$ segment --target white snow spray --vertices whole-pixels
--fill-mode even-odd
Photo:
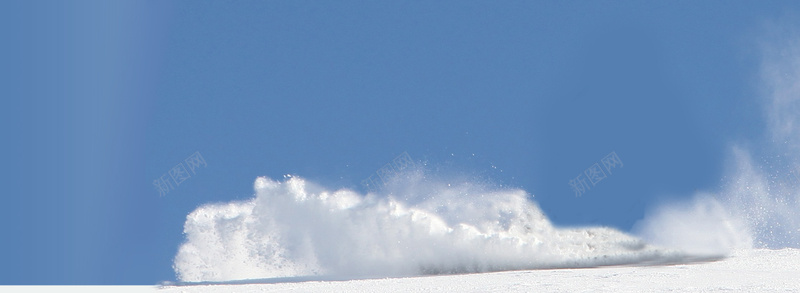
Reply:
[[[677,248],[691,252],[723,251],[741,248],[800,248],[800,38],[794,31],[786,31],[798,25],[769,25],[766,40],[761,43],[762,58],[760,71],[761,99],[766,119],[764,137],[756,139],[759,143],[750,143],[745,147],[738,143],[732,145],[721,190],[714,193],[703,193],[686,202],[664,204],[656,208],[643,220],[638,223],[634,230],[648,242]]]
[[[588,267],[605,265],[673,262],[685,260],[688,256],[680,252],[653,247],[636,238],[609,228],[558,229],[554,227],[525,191],[514,189],[494,190],[474,183],[450,184],[427,180],[422,171],[418,170],[397,177],[382,193],[361,194],[346,189],[330,191],[304,179],[290,176],[282,182],[260,176],[255,183],[256,198],[246,201],[202,206],[188,216],[184,229],[187,239],[176,256],[174,266],[180,280],[186,282],[221,281],[306,276],[333,276],[366,277],[442,274],[561,267]]]
[[[768,135],[760,162],[753,161],[754,150],[733,145],[723,186],[719,191],[699,194],[689,201],[662,204],[651,211],[633,230],[638,238],[613,229],[600,227],[564,229],[554,227],[527,192],[517,189],[500,189],[469,181],[453,184],[430,178],[420,169],[404,172],[380,193],[361,194],[348,189],[330,190],[302,178],[290,176],[281,181],[261,177],[255,180],[255,197],[251,200],[201,206],[188,215],[184,228],[186,237],[173,262],[179,280],[185,282],[204,282],[310,276],[374,277],[478,272],[521,269],[587,267],[624,264],[651,264],[688,261],[694,256],[721,256],[734,249],[800,247],[800,75],[800,39],[765,46],[762,70]]]

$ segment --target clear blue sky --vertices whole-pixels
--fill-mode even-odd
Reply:
[[[0,245],[0,284],[148,284],[175,279],[171,261],[183,239],[182,226],[186,215],[200,204],[250,198],[255,177],[297,174],[333,188],[363,189],[360,182],[403,151],[436,169],[488,176],[500,184],[526,189],[557,225],[605,225],[627,230],[654,204],[664,198],[690,197],[696,190],[712,190],[718,187],[728,143],[760,135],[762,116],[755,98],[758,68],[757,33],[765,22],[797,12],[800,5],[792,1],[513,1],[501,3],[482,1],[393,2],[385,1],[79,1],[13,1],[0,4],[0,31],[4,37],[0,56],[3,78],[2,128],[5,138],[4,197],[0,219],[3,235]],[[625,165],[577,198],[567,183],[614,150]],[[197,151],[207,163],[164,196],[159,195],[152,182]]]

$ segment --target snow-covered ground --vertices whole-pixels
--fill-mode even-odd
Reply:
[[[174,292],[380,292],[657,292],[800,292],[800,249],[782,249],[778,250],[741,250],[723,260],[711,262],[661,266],[621,266],[578,269],[560,269],[513,271],[473,274],[424,276],[414,277],[329,281],[309,281],[248,284],[231,284],[176,286],[166,286],[157,291],[165,293]]]

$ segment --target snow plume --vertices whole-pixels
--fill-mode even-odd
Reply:
[[[770,25],[768,29],[767,40],[763,41],[761,45],[762,56],[761,69],[762,96],[769,128],[770,140],[774,147],[774,151],[786,151],[791,152],[791,159],[798,160],[800,148],[800,32],[793,31],[798,23],[792,23],[788,25]]]
[[[724,252],[741,248],[771,248],[800,247],[800,35],[790,30],[797,25],[773,25],[768,27],[767,40],[761,43],[762,58],[760,71],[762,104],[767,128],[764,137],[758,139],[749,148],[733,145],[723,186],[718,194],[699,194],[689,203],[662,205],[637,225],[637,233],[652,243],[683,249],[690,252],[707,251]]]
[[[762,97],[768,129],[763,146],[755,151],[736,148],[734,152],[737,174],[730,183],[728,196],[732,205],[742,213],[752,231],[756,246],[768,248],[800,247],[800,33],[794,30],[797,26],[796,22],[767,26],[767,38],[761,45],[762,56],[761,69]],[[754,162],[751,153],[759,154],[760,160]]]
[[[752,239],[747,225],[738,216],[731,213],[728,206],[710,194],[698,194],[691,201],[667,203],[660,206],[634,227],[635,234],[650,242],[661,246],[675,248],[693,254],[727,254],[734,250],[752,247]]]
[[[277,181],[262,176],[255,181],[255,197],[248,201],[203,205],[187,216],[184,231],[186,238],[174,260],[174,269],[182,282],[222,281],[307,276],[371,277],[478,272],[503,270],[674,262],[687,260],[688,255],[717,255],[753,247],[800,247],[800,131],[800,37],[765,47],[762,70],[768,135],[759,146],[759,160],[753,160],[752,150],[734,145],[724,186],[718,192],[699,194],[689,201],[660,205],[633,229],[650,243],[681,250],[662,249],[610,228],[559,229],[554,227],[525,191],[514,189],[495,189],[470,181],[454,184],[426,179],[422,171],[413,172],[386,187],[385,192],[362,194],[349,190],[330,190],[298,177]]]
[[[638,239],[609,228],[555,229],[536,204],[521,190],[493,190],[474,183],[448,184],[426,180],[422,174],[418,173],[390,186],[404,186],[383,194],[372,193],[364,195],[346,189],[331,191],[298,177],[291,177],[281,182],[262,177],[255,181],[256,196],[250,201],[205,205],[188,215],[184,230],[187,238],[175,258],[174,265],[179,280],[186,282],[221,281],[306,276],[332,276],[365,277],[460,273],[556,267],[586,267],[617,264],[652,263],[678,261],[686,257],[678,252],[651,247]]]
[[[800,247],[800,193],[798,189],[798,180],[795,176],[770,167],[774,163],[787,163],[782,160],[765,160],[763,164],[758,165],[753,162],[748,152],[741,149],[735,149],[735,156],[737,173],[727,188],[725,195],[728,204],[747,224],[753,238],[755,247],[762,248],[771,248]]]

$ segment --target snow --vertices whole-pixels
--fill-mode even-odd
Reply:
[[[233,280],[342,275],[358,278],[470,273],[501,271],[685,262],[691,259],[723,256],[745,238],[729,236],[746,229],[736,225],[723,226],[728,216],[720,212],[691,217],[680,215],[692,221],[686,225],[650,224],[669,237],[700,245],[703,249],[688,250],[689,245],[676,246],[651,245],[636,237],[608,227],[579,227],[567,228],[554,226],[526,191],[518,189],[493,189],[471,182],[449,185],[419,174],[400,179],[401,187],[385,194],[361,194],[347,189],[329,190],[296,176],[282,182],[260,176],[255,183],[256,196],[251,200],[201,206],[187,216],[184,232],[187,240],[180,248],[173,262],[179,282],[224,282]],[[674,223],[681,223],[668,212],[666,219]]]
[[[515,292],[708,292],[800,292],[800,250],[787,248],[779,250],[738,250],[726,259],[710,262],[660,266],[616,266],[580,269],[558,269],[511,271],[471,274],[329,281],[312,281],[288,282],[278,279],[272,281],[264,280],[255,284],[220,284],[208,285],[164,286],[158,291],[163,293],[176,292],[287,292],[291,291],[310,292]]]

